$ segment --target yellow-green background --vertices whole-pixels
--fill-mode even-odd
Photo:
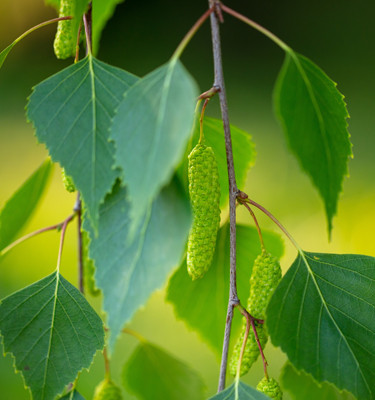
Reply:
[[[349,130],[352,136],[354,159],[350,161],[350,178],[344,180],[344,192],[340,199],[331,242],[327,241],[326,224],[322,202],[288,150],[282,133],[272,111],[272,89],[283,59],[283,52],[258,33],[227,15],[222,29],[224,66],[231,122],[251,133],[257,145],[258,156],[256,165],[250,172],[245,190],[278,217],[302,247],[309,251],[360,253],[375,256],[375,156],[375,23],[375,3],[371,0],[292,1],[272,0],[227,0],[227,5],[240,11],[272,30],[294,49],[316,62],[338,85],[338,89],[345,95],[350,115]],[[71,61],[56,61],[52,49],[55,27],[51,26],[37,31],[17,45],[8,57],[0,72],[0,206],[27,177],[40,165],[47,155],[43,145],[38,145],[24,116],[24,107],[32,86],[68,65]],[[121,5],[105,30],[98,58],[142,76],[167,60],[186,32],[207,6],[205,0],[183,2],[168,0],[128,0]],[[131,325],[149,340],[162,346],[200,372],[207,384],[207,395],[215,392],[219,366],[217,358],[197,336],[174,318],[172,306],[164,303],[164,290],[153,295],[145,307],[137,313]],[[21,245],[5,258],[0,265],[0,299],[52,272],[56,264],[59,235],[53,231]],[[2,0],[0,4],[0,50],[5,47],[25,30],[56,15],[52,9],[45,7],[42,0]],[[52,184],[32,220],[26,228],[27,232],[59,222],[71,212],[76,197],[65,192],[61,184],[60,170],[56,167]],[[187,48],[182,60],[198,82],[202,91],[209,89],[213,80],[209,28],[207,22]],[[0,358],[0,396],[1,400],[28,399],[21,377],[13,372],[11,356]],[[62,261],[62,274],[76,285],[76,264],[75,225],[70,225]],[[83,372],[79,385],[82,394],[91,399],[94,386],[103,375],[102,357],[98,354],[90,374]],[[120,383],[120,368],[137,343],[131,336],[120,339],[112,365],[115,380]],[[286,356],[268,346],[267,351],[271,374],[277,377]],[[254,386],[263,374],[259,362],[244,380]],[[285,270],[296,256],[293,248],[286,242],[286,254],[281,262]],[[208,106],[208,114],[218,116],[217,99]],[[245,211],[239,209],[239,221],[251,223]],[[268,220],[260,216],[261,227],[275,229]],[[99,309],[100,299],[92,302]]]

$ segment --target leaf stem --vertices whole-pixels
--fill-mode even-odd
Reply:
[[[80,194],[78,191],[76,203],[74,208],[74,212],[75,210],[77,214],[77,223],[78,251],[78,275],[79,289],[82,294],[84,294],[84,281],[83,276],[84,278],[83,265],[83,254],[82,231],[82,203],[80,198]]]
[[[83,17],[85,32],[87,48],[86,55],[91,54],[92,54],[92,4],[90,1],[87,12],[83,15]]]
[[[0,252],[0,256],[4,255],[16,246],[29,239],[42,233],[53,230],[60,230],[67,219],[69,222],[74,218],[75,214],[73,214],[70,216],[65,220],[57,224],[43,228],[39,229],[24,236],[11,243]]]
[[[103,354],[105,370],[105,376],[108,380],[109,379],[111,378],[110,367],[110,362],[106,346],[104,346],[103,350]]]
[[[213,11],[213,7],[210,7],[196,22],[192,27],[187,33],[178,46],[172,56],[171,59],[176,59],[180,58],[181,55],[188,44],[195,34],[210,15]]]
[[[79,48],[81,32],[82,28],[82,22],[81,20],[79,27],[77,35],[76,48],[76,53],[74,63],[77,63],[79,60],[79,52],[80,46]]]
[[[228,110],[226,95],[222,62],[219,22],[221,15],[220,8],[220,4],[218,0],[209,0],[210,9],[216,10],[210,15],[215,77],[213,87],[217,88],[218,92],[224,129],[227,164],[229,187],[229,206],[230,228],[230,289],[223,345],[218,388],[218,392],[222,391],[225,387],[226,374],[231,327],[233,317],[234,307],[239,304],[236,281],[236,200],[238,192],[235,175],[231,138]]]
[[[204,140],[203,126],[203,122],[205,110],[210,99],[211,98],[206,98],[202,107],[200,118],[199,123],[200,121],[200,136],[199,143],[202,143]]]
[[[274,34],[259,24],[247,17],[228,7],[221,3],[220,6],[223,11],[229,14],[255,29],[270,39],[286,52],[288,53],[292,52],[291,48],[284,42]]]
[[[246,202],[241,200],[238,198],[239,203],[245,206],[251,215],[253,219],[257,230],[261,245],[261,249],[264,250],[265,248],[264,242],[260,227],[256,217],[254,213],[250,207]]]
[[[62,253],[65,236],[66,230],[68,225],[70,221],[74,218],[75,214],[73,214],[63,221],[61,229],[60,245],[59,248],[57,263],[57,270],[59,273],[61,263]]]
[[[124,328],[122,331],[122,332],[130,335],[134,337],[138,340],[143,343],[146,343],[147,341],[142,335],[137,332],[133,330],[128,328]]]

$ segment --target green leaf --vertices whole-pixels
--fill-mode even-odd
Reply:
[[[137,227],[148,208],[163,186],[168,183],[183,154],[193,126],[194,118],[194,111],[197,94],[196,84],[179,61],[174,59],[141,79],[126,92],[113,120],[111,138],[116,142],[116,165],[122,169],[124,180],[127,186],[130,205],[130,215],[132,223],[132,231]]]
[[[2,300],[0,307],[0,327],[5,353],[12,353],[15,359],[15,369],[23,375],[26,386],[30,388],[34,400],[53,399],[62,392],[67,384],[74,381],[79,371],[90,366],[95,352],[104,347],[104,333],[102,321],[79,291],[61,276],[57,271],[50,275]]]
[[[12,242],[16,236],[26,224],[40,201],[42,196],[50,181],[51,174],[53,170],[53,165],[49,158],[23,183],[23,184],[12,196],[5,204],[0,213],[0,252]]]
[[[187,272],[186,259],[170,279],[167,291],[167,300],[173,304],[177,317],[184,320],[192,329],[196,330],[218,355],[221,353],[227,309],[229,288],[229,223],[221,227],[218,233],[217,243],[212,265],[203,279],[192,281]],[[247,226],[237,225],[237,281],[239,297],[244,304],[249,295],[249,281],[254,260],[261,251],[258,235],[255,228]],[[279,258],[283,252],[283,246],[279,236],[269,232],[262,231],[267,250]],[[239,330],[241,323],[240,319],[235,319],[233,323],[232,332]],[[215,312],[207,312],[207,310],[215,310]]]
[[[130,217],[126,189],[117,185],[112,194],[108,196],[100,211],[99,226],[99,235],[95,237],[88,221],[84,220],[84,229],[90,233],[91,239],[89,254],[95,262],[96,269],[95,278],[98,287],[102,290],[104,298],[103,308],[107,313],[110,332],[109,345],[113,349],[115,341],[124,324],[131,319],[137,309],[142,306],[153,292],[164,284],[172,269],[180,263],[191,222],[190,204],[174,181],[170,186],[164,188],[142,219],[142,223],[138,229],[133,241],[129,240]]]
[[[0,68],[1,68],[7,56],[12,49],[18,41],[15,41],[12,43],[7,47],[0,53]]]
[[[234,383],[223,391],[213,396],[208,400],[269,400],[270,398],[262,393],[258,391],[254,388],[247,385],[239,380],[235,380]]]
[[[369,400],[375,397],[375,289],[375,258],[367,256],[326,254],[302,252],[296,259],[276,290],[270,302],[267,312],[267,325],[274,345],[280,346],[297,369],[302,369],[311,374],[316,380],[333,382],[339,389],[345,389],[351,392],[360,400]]]
[[[108,131],[114,112],[124,93],[138,78],[120,69],[108,65],[89,56],[79,62],[65,69],[36,86],[30,98],[27,109],[28,117],[34,124],[39,141],[45,143],[53,160],[59,162],[65,169],[66,174],[72,177],[74,184],[81,194],[94,228],[98,228],[99,206],[117,178],[119,172],[112,168],[114,161],[114,145],[108,141]]]
[[[187,365],[166,352],[162,349],[150,343],[142,341],[137,347],[125,365],[123,371],[123,378],[124,386],[139,399],[146,400],[162,399],[169,400],[191,399],[198,400],[204,398],[205,385],[198,373],[192,369]]]
[[[222,208],[226,206],[229,197],[228,182],[228,178],[225,143],[223,125],[222,120],[206,117],[205,116],[203,126],[205,143],[213,149],[218,165],[221,192],[220,205]],[[231,124],[232,146],[237,185],[241,188],[245,185],[246,178],[250,167],[254,165],[256,156],[255,145],[252,140],[251,135]],[[193,136],[188,145],[182,162],[179,166],[177,172],[187,191],[188,191],[188,156],[192,149],[199,140],[199,124],[197,124]]]
[[[326,382],[320,383],[316,382],[312,377],[312,376],[302,371],[297,371],[290,363],[286,363],[282,371],[282,374],[280,378],[283,388],[291,394],[293,399],[298,400],[302,399],[305,400],[355,400],[355,398],[349,393],[345,391],[341,392],[334,386]]]
[[[60,4],[60,0],[44,0],[44,2],[45,4],[50,6],[54,8],[55,8],[56,11],[59,11]]]
[[[321,69],[309,60],[301,55],[291,52],[286,57],[275,87],[274,98],[276,113],[281,122],[291,149],[295,154],[305,172],[309,175],[324,201],[328,225],[328,232],[331,233],[333,216],[336,214],[338,197],[342,189],[342,184],[344,176],[348,175],[348,160],[352,155],[346,119],[349,117],[342,94],[337,90],[336,85]]]
[[[64,396],[58,399],[61,400],[85,400],[83,396],[79,394],[80,393],[76,390],[73,390]]]
[[[93,53],[97,54],[99,46],[99,43],[102,31],[104,28],[107,22],[112,16],[117,5],[123,2],[125,0],[95,0],[92,11],[92,17],[93,23],[92,28],[93,44]]]

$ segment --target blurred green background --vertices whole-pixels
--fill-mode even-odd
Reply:
[[[223,58],[231,122],[250,133],[256,143],[258,155],[256,166],[250,172],[245,190],[280,219],[301,246],[308,251],[358,253],[375,256],[375,134],[375,23],[375,3],[371,0],[294,1],[290,0],[228,0],[227,5],[250,17],[272,31],[294,49],[317,63],[338,85],[338,89],[345,95],[350,115],[349,130],[352,136],[354,159],[350,161],[350,179],[345,179],[331,242],[327,238],[326,224],[322,201],[288,149],[272,109],[272,89],[283,60],[283,52],[267,39],[230,16],[226,16],[222,31]],[[72,62],[55,60],[52,47],[56,26],[48,26],[32,34],[14,48],[0,71],[0,207],[13,192],[43,161],[47,155],[44,145],[37,144],[31,125],[26,122],[24,109],[31,87]],[[119,6],[104,31],[98,56],[102,60],[141,76],[166,62],[186,32],[207,7],[205,0],[184,2],[168,0],[128,0]],[[176,320],[171,305],[164,302],[164,290],[153,295],[145,308],[138,312],[130,326],[151,341],[167,348],[174,355],[182,359],[201,373],[207,385],[207,395],[215,394],[219,367],[217,358],[195,333],[187,329],[184,323]],[[6,256],[0,265],[0,299],[52,272],[56,264],[59,235],[52,231],[23,244]],[[44,6],[43,0],[2,0],[0,4],[0,49],[4,48],[25,30],[45,20],[55,17],[55,10]],[[75,201],[75,195],[66,193],[61,183],[60,169],[56,167],[52,184],[25,232],[60,222],[70,213]],[[182,61],[197,81],[202,92],[212,87],[213,73],[209,26],[207,22],[194,38],[183,55]],[[2,400],[29,399],[29,393],[24,390],[21,376],[13,373],[12,360],[9,356],[0,358],[0,383]],[[62,274],[73,283],[77,283],[76,264],[75,225],[70,225],[62,261]],[[95,385],[103,377],[103,359],[98,354],[90,373],[83,372],[78,387],[84,397],[91,398]],[[121,366],[136,345],[136,340],[129,336],[120,339],[112,367],[115,380],[119,383]],[[266,351],[270,364],[271,375],[277,377],[286,358],[280,351],[269,346]],[[263,374],[259,362],[244,380],[254,386]],[[295,257],[295,250],[286,242],[286,254],[281,261],[285,270]],[[219,116],[217,98],[209,104],[207,115]],[[239,209],[239,221],[251,223],[245,211]],[[259,215],[262,227],[275,230],[268,220]],[[100,310],[100,299],[92,302]]]

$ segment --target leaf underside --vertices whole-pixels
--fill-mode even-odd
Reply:
[[[0,327],[5,353],[12,353],[15,359],[15,367],[23,376],[26,386],[30,388],[34,400],[49,400],[53,399],[64,390],[65,386],[74,381],[79,371],[90,366],[95,352],[104,347],[104,333],[102,321],[79,291],[67,281],[59,273],[55,272],[41,280],[17,292],[2,300],[0,307]]]
[[[275,86],[274,99],[276,113],[281,122],[290,147],[299,161],[303,169],[310,177],[324,202],[328,225],[328,231],[330,235],[332,228],[332,219],[336,213],[339,194],[342,190],[342,184],[344,176],[348,175],[348,160],[352,155],[347,124],[348,113],[341,93],[337,90],[336,85],[320,68],[302,55],[293,52],[287,55]]]
[[[327,381],[334,384],[340,389],[345,389],[351,392],[360,400],[374,399],[375,392],[375,258],[367,256],[312,253],[305,252],[299,255],[280,283],[271,300],[267,312],[267,325],[274,345],[279,346],[287,353],[289,359],[297,369],[301,369],[311,374],[317,381]]]

